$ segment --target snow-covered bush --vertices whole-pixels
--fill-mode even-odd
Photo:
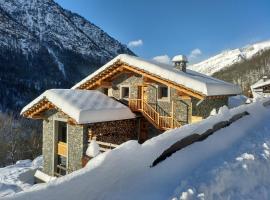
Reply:
[[[100,148],[96,141],[95,140],[91,140],[90,144],[89,144],[87,149],[86,151],[86,155],[90,157],[96,157],[99,153],[100,155]]]

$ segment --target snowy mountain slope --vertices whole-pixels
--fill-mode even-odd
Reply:
[[[51,88],[68,88],[81,79],[98,68],[111,59],[121,53],[134,54],[127,47],[108,35],[108,34],[98,27],[77,14],[71,12],[62,8],[52,0],[5,0],[0,2],[0,84],[0,111],[13,110],[17,111],[28,102],[46,89]]]
[[[263,106],[261,101],[255,103],[238,107],[230,110],[223,108],[220,114],[211,117],[199,123],[184,126],[180,128],[173,130],[147,141],[141,145],[134,141],[126,142],[119,147],[107,153],[101,154],[89,162],[87,167],[78,171],[44,185],[36,186],[34,189],[6,198],[15,200],[42,199],[54,200],[67,199],[141,199],[169,199],[180,196],[184,192],[191,186],[197,187],[196,183],[201,183],[205,178],[209,178],[208,182],[209,188],[196,188],[200,193],[206,191],[195,199],[206,199],[219,199],[217,195],[223,192],[225,199],[246,199],[248,193],[248,189],[242,197],[239,191],[237,185],[228,186],[226,193],[213,187],[211,183],[215,181],[215,184],[222,184],[224,180],[220,179],[210,180],[223,173],[217,173],[210,177],[213,170],[220,171],[226,174],[226,170],[232,173],[235,168],[233,160],[238,157],[237,162],[241,162],[246,169],[249,169],[249,159],[259,163],[252,172],[244,171],[245,177],[240,174],[236,174],[239,179],[239,185],[243,184],[245,179],[249,181],[253,193],[249,196],[259,195],[263,191],[263,197],[268,200],[270,196],[270,185],[268,181],[262,177],[269,177],[269,166],[266,164],[270,161],[263,162],[257,157],[260,153],[262,149],[252,147],[260,146],[264,141],[269,142],[270,138],[269,132],[270,128],[269,119],[270,115],[269,106]],[[229,126],[218,131],[201,142],[197,142],[175,153],[154,167],[150,168],[153,161],[165,150],[177,141],[192,133],[196,133],[200,134],[211,127],[217,122],[228,120],[231,116],[244,111],[248,111],[250,115],[243,117]],[[187,199],[194,191],[188,190],[181,199]],[[243,154],[252,150],[251,154],[257,149],[260,151],[255,155]],[[255,173],[260,177],[253,181],[249,177],[255,176],[251,173]],[[264,159],[268,159],[269,151],[264,151],[265,157]],[[224,162],[227,162],[229,166],[225,169]],[[261,169],[267,169],[262,176]],[[208,169],[208,171],[202,173],[201,169]],[[236,194],[238,198],[234,198]]]
[[[86,55],[96,56],[102,59],[102,57],[107,58],[111,58],[123,51],[130,52],[127,48],[114,39],[109,36],[99,28],[82,17],[69,11],[65,10],[52,0],[26,0],[22,1],[14,0],[8,0],[0,2],[0,7],[12,16],[17,22],[23,24],[32,33],[39,38],[39,41],[54,46],[74,51]]]
[[[239,48],[231,50],[227,50],[210,58],[196,64],[188,66],[190,67],[188,68],[208,75],[212,75],[217,72],[221,70],[231,66],[237,63],[240,63],[253,57],[265,51],[270,49],[270,40],[250,45],[248,45],[242,48]]]
[[[2,168],[0,168],[0,198],[4,196],[16,193],[24,190],[33,186],[34,182],[34,174],[35,170],[42,167],[42,156],[38,157],[32,161],[30,160],[26,160],[18,161],[16,164]]]

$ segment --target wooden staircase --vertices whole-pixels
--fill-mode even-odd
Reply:
[[[129,99],[129,106],[132,111],[136,112],[140,111],[139,112],[158,129],[162,130],[166,130],[176,128],[181,126],[181,124],[172,116],[166,116],[160,115],[160,113],[154,108],[145,101],[141,99]]]

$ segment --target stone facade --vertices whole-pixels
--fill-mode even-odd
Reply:
[[[199,100],[192,98],[192,114],[195,116],[202,116],[204,118],[208,117],[210,114],[210,113],[214,108],[218,110],[221,107],[225,105],[228,105],[228,97],[222,97],[224,98],[212,99],[206,99],[199,104],[198,106],[196,105],[199,101]]]
[[[53,144],[54,139],[53,136],[53,129],[54,131],[53,121],[50,117],[48,120],[43,120],[43,146],[42,150],[43,158],[43,172],[49,175],[53,175],[53,157],[54,159]]]
[[[158,100],[158,84],[150,83],[152,84],[147,84],[147,102],[153,107],[159,111],[160,115],[168,116],[172,114],[172,101],[174,104],[174,112],[173,114],[175,119],[183,125],[191,122],[191,116],[201,116],[204,118],[208,117],[212,109],[214,108],[218,109],[224,105],[228,105],[228,97],[221,98],[215,99],[207,99],[202,102],[199,106],[195,105],[200,101],[192,97],[188,98],[182,98],[179,94],[177,90],[173,88],[170,88],[170,98],[165,100]],[[112,96],[117,99],[121,99],[120,91],[122,86],[129,86],[130,90],[129,89],[131,99],[136,99],[138,96],[138,85],[143,85],[143,79],[141,75],[133,75],[131,76],[127,74],[123,74],[113,80],[112,92]]]
[[[147,91],[147,100],[150,105],[157,109],[160,114],[164,116],[172,115],[172,106],[171,102],[174,101],[174,118],[182,124],[186,124],[191,122],[191,118],[192,108],[190,99],[183,99],[178,95],[176,90],[172,88],[170,90],[170,98],[167,100],[158,100],[158,84],[148,84]],[[112,96],[117,99],[121,99],[121,87],[125,86],[129,87],[130,97],[132,99],[138,98],[138,85],[143,85],[143,79],[141,75],[134,75],[130,76],[128,73],[120,75],[112,81]]]
[[[82,168],[82,159],[85,154],[86,150],[88,146],[88,140],[89,130],[94,133],[95,133],[98,141],[106,142],[116,144],[120,144],[129,140],[136,140],[138,136],[138,131],[136,119],[131,119],[129,120],[121,120],[117,121],[105,122],[83,125],[75,125],[67,124],[67,148],[68,152],[67,161],[67,172],[70,173],[77,170]],[[59,112],[46,112],[47,119],[43,121],[43,158],[44,156],[43,172],[53,177],[57,161],[57,150],[58,136],[55,130],[57,125],[56,121],[67,121],[67,116]]]
[[[75,171],[82,168],[82,160],[81,160],[83,156],[86,151],[88,145],[87,136],[87,129],[86,125],[69,125],[68,123],[68,129],[67,127],[68,133],[68,163],[67,167],[68,173]]]
[[[56,151],[57,151],[58,136],[55,130],[57,125],[56,121],[67,121],[67,116],[59,112],[46,112],[47,119],[43,121],[43,155],[44,159],[43,170],[46,174],[53,176],[55,169],[57,161],[57,155]],[[73,125],[67,124],[67,146],[68,150],[67,169],[68,174],[73,171],[77,170],[81,168],[81,159],[87,147],[87,127],[80,125]]]
[[[124,74],[120,75],[115,79],[112,82],[113,86],[112,87],[112,94],[116,99],[120,99],[121,97],[121,86],[127,86],[131,89],[129,89],[130,94],[130,98],[133,99],[137,98],[138,92],[137,94],[138,90],[137,85],[143,83],[143,79],[141,75],[135,75],[129,76],[129,74]]]

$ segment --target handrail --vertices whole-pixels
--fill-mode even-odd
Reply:
[[[132,111],[140,111],[148,118],[158,127],[161,129],[168,129],[180,127],[181,125],[176,119],[171,116],[167,116],[161,115],[160,114],[155,108],[145,101],[141,99],[129,99],[129,106]]]

